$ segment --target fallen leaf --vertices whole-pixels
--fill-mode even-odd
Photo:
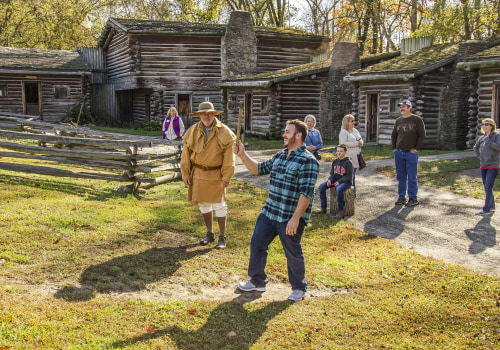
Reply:
[[[195,309],[189,309],[188,312],[193,314],[197,312],[197,310]]]
[[[62,237],[58,237],[54,242],[54,244],[56,244],[60,242],[61,238]]]
[[[73,211],[74,211],[78,210],[75,208],[70,209]]]
[[[156,326],[153,326],[143,325],[143,329],[147,331],[148,333],[153,334],[160,328]]]
[[[335,251],[338,249],[336,247],[332,247],[332,250]]]
[[[5,346],[7,347],[0,347],[0,350],[4,350],[12,348],[9,346]]]
[[[293,331],[293,328],[288,328],[287,331]]]
[[[473,309],[473,305],[469,305],[468,308],[472,310]]]
[[[232,332],[227,333],[226,337],[230,340],[235,337],[236,337],[236,333],[234,331],[230,331]]]
[[[220,282],[216,282],[217,285],[220,285]]]

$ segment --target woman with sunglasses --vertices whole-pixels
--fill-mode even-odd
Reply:
[[[480,167],[485,193],[485,206],[475,215],[488,215],[495,210],[495,202],[493,194],[493,185],[500,168],[500,136],[496,131],[496,124],[494,120],[490,119],[483,119],[482,124],[482,131],[483,135],[478,139],[474,147],[474,151],[476,155],[480,160]]]

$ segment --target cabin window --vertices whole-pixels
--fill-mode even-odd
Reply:
[[[68,98],[69,96],[69,87],[67,86],[55,86],[54,91],[54,97],[57,99],[61,99]]]
[[[261,100],[261,112],[265,112],[268,111],[268,97],[262,97]]]
[[[6,97],[7,95],[7,85],[0,85],[0,97]]]
[[[237,96],[232,96],[231,95],[230,100],[228,104],[228,109],[234,110],[235,109],[238,107],[237,104]]]
[[[398,104],[400,103],[400,98],[391,98],[390,100],[390,104],[389,109],[391,113],[399,113],[400,111]]]

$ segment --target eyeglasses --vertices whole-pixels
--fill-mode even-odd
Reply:
[[[490,126],[490,124],[488,123],[482,123],[482,126]]]

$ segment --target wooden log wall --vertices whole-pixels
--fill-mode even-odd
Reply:
[[[103,84],[107,82],[106,75],[106,65],[105,60],[104,53],[101,47],[77,47],[77,51],[90,68],[92,73],[90,80],[90,84]]]
[[[317,75],[310,76],[305,76],[281,83],[281,90],[280,94],[281,98],[281,125],[277,126],[281,129],[285,128],[287,119],[288,120],[298,119],[303,121],[306,115],[311,114],[315,116],[317,121],[316,128],[321,128],[321,122],[320,118],[321,112],[321,103],[322,87],[323,89],[328,79],[327,72]]]
[[[479,72],[478,99],[478,125],[482,119],[487,118],[491,118],[495,119],[493,115],[492,109],[493,107],[492,103],[493,99],[493,84],[500,84],[500,69],[481,69]],[[498,115],[496,120],[498,124]]]
[[[317,43],[299,42],[258,38],[257,47],[257,74],[260,73],[276,70],[311,62],[311,56],[316,56],[319,52]]]
[[[134,71],[134,63],[132,59],[133,53],[131,47],[136,43],[129,42],[128,36],[119,32],[113,30],[109,33],[113,36],[109,43],[109,46],[104,47],[107,65],[107,74],[108,82],[114,85],[116,90],[129,90],[134,88],[132,71]]]
[[[449,108],[449,103],[442,98],[445,91],[445,85],[449,77],[450,70],[445,71],[441,70],[426,75],[422,77],[423,91],[423,102],[421,106],[422,118],[423,118],[426,130],[426,140],[424,144],[425,147],[439,149],[440,147],[440,135],[442,132],[442,128],[451,128],[453,122],[442,117],[447,113],[446,109]],[[454,89],[456,88],[451,86],[450,89]]]
[[[24,143],[5,141],[0,141],[0,158],[28,158],[48,161],[48,166],[35,166],[10,162],[0,162],[0,169],[35,173],[47,175],[69,177],[98,179],[134,182],[127,190],[135,190],[180,177],[180,156],[182,143],[178,141],[170,141],[152,137],[125,135],[47,123],[34,120],[28,116],[0,114],[0,136],[10,139],[31,140],[38,141],[39,146],[34,146]],[[122,175],[97,171],[93,172],[80,172],[59,169],[53,162],[69,164],[90,166],[98,169],[108,169],[125,171]],[[166,172],[165,175],[155,178],[140,178],[145,174]]]
[[[399,110],[396,112],[390,112],[390,102],[391,98],[403,99],[408,97],[410,93],[410,83],[399,81],[378,81],[376,82],[359,82],[358,110],[358,118],[356,127],[360,132],[363,138],[366,139],[367,109],[368,94],[379,94],[378,107],[379,107],[377,125],[378,131],[377,144],[391,145],[391,135],[395,120],[400,116]]]
[[[10,74],[0,75],[0,85],[5,85],[7,88],[7,96],[0,97],[0,112],[5,112],[24,113],[24,103],[23,82],[30,83],[40,83],[41,91],[41,110],[44,120],[49,121],[59,121],[63,119],[71,108],[78,106],[83,103],[90,108],[90,89],[88,77],[79,75],[65,75],[49,74],[39,75],[34,78],[28,79],[24,76]],[[57,98],[55,95],[56,87],[67,87],[69,96],[62,98]]]

